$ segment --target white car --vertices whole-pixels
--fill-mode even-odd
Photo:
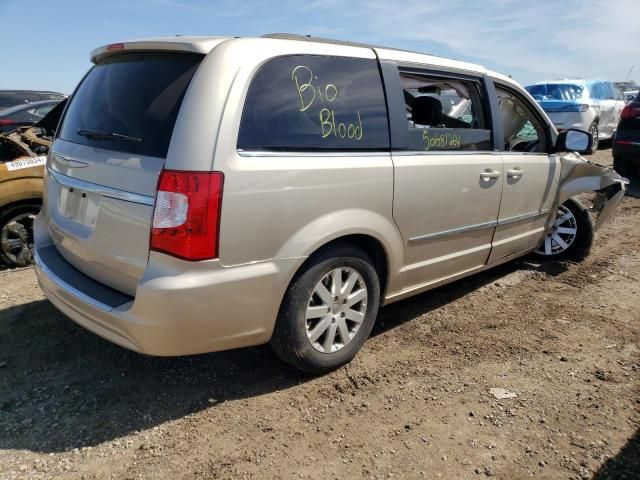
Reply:
[[[640,91],[639,89],[635,89],[633,90],[625,90],[623,93],[624,98],[627,103],[633,102],[638,95]]]
[[[597,150],[599,140],[607,140],[612,138],[620,119],[620,115],[626,103],[625,98],[620,90],[612,82],[603,80],[561,80],[540,82],[526,87],[527,90],[546,112],[560,132],[572,128],[588,131],[593,137],[591,148],[592,153]]]

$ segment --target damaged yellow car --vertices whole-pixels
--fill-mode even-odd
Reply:
[[[55,107],[39,122],[33,126],[21,127],[5,134],[0,134],[0,261],[6,266],[12,267],[29,265],[32,260],[33,236],[33,222],[41,207],[42,201],[44,167],[48,151],[54,136],[59,118],[66,102],[62,102]]]

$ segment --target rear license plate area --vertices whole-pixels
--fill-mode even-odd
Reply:
[[[100,196],[94,193],[84,191],[80,189],[61,185],[59,190],[58,209],[61,215],[75,222],[83,225],[92,226],[95,224],[99,208]]]

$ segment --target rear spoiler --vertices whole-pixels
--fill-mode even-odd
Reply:
[[[229,38],[230,37],[183,37],[178,36],[174,37],[161,39],[136,40],[106,45],[95,49],[90,54],[90,61],[94,64],[111,55],[118,54],[123,52],[148,51],[164,51],[208,54],[213,48]]]

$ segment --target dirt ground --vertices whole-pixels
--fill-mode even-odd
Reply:
[[[267,347],[190,357],[165,359],[140,356],[108,343],[72,323],[50,305],[39,291],[32,269],[0,272],[0,479],[69,478],[163,478],[374,478],[561,478],[640,479],[640,189],[636,183],[615,218],[597,234],[591,255],[581,264],[538,264],[527,258],[382,309],[373,337],[348,367],[318,378],[303,377],[277,360]],[[488,391],[502,387],[518,397],[498,400]],[[610,150],[601,150],[592,160],[611,164]]]

